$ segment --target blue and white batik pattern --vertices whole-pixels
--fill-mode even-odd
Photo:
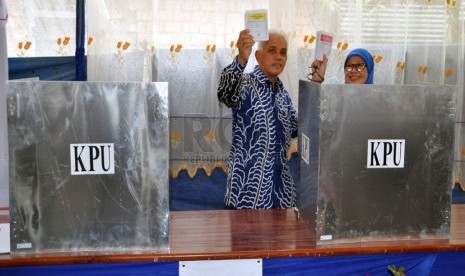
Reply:
[[[278,79],[275,90],[273,90],[271,81],[263,74],[257,66],[252,73],[244,74],[245,66],[240,65],[235,58],[232,64],[223,69],[218,90],[218,99],[232,109],[232,143],[229,161],[229,172],[227,182],[227,192],[225,198],[225,205],[233,208],[242,209],[290,208],[295,206],[295,189],[287,157],[287,153],[292,138],[297,136],[297,115],[288,93],[284,88],[282,82]]]

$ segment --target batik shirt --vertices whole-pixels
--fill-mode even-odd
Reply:
[[[297,115],[290,98],[281,81],[278,79],[274,91],[271,82],[261,71],[257,65],[251,73],[244,74],[245,67],[235,59],[232,64],[223,69],[218,90],[218,99],[232,109],[232,142],[229,160],[229,171],[227,181],[227,192],[225,198],[225,206],[240,209],[251,209],[290,208],[295,205],[295,189],[289,166],[287,152],[290,146],[291,138],[297,137]]]

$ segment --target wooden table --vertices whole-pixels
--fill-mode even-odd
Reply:
[[[133,253],[91,252],[48,254],[13,258],[8,254],[0,255],[0,267],[17,266],[99,263],[173,261],[260,258],[277,258],[327,256],[365,254],[382,254],[391,253],[465,251],[465,205],[452,205],[450,240],[428,240],[352,243],[334,245],[316,246],[315,237],[302,221],[297,218],[294,210],[228,210],[172,212],[170,227],[170,252],[162,253]]]

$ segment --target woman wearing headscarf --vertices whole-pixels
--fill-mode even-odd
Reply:
[[[372,55],[365,49],[361,48],[358,48],[351,51],[346,58],[344,63],[345,81],[346,84],[373,84],[374,67],[374,63]],[[328,59],[325,55],[323,61],[315,60],[312,65],[312,76],[311,81],[323,83]]]

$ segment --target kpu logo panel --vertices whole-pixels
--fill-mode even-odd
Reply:
[[[405,139],[390,139],[386,140],[382,139],[374,139],[368,140],[367,161],[367,168],[404,168],[405,148]]]
[[[71,171],[71,175],[87,175],[110,174],[114,174],[115,165],[114,162],[114,143],[97,143],[95,144],[70,144],[70,155]]]

